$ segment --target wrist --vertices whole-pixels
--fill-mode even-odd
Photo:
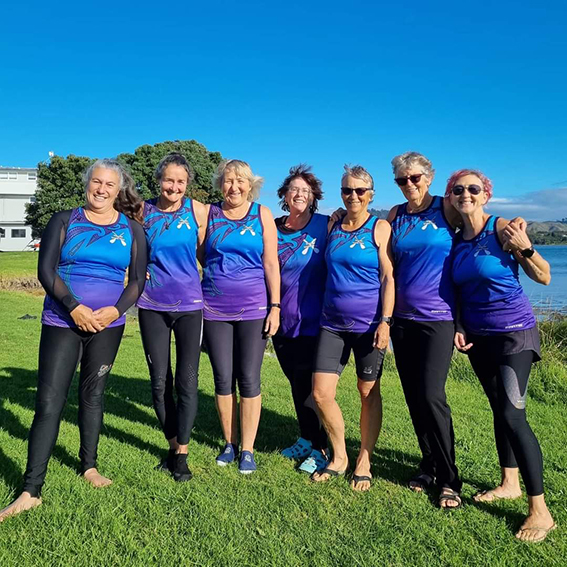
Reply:
[[[392,326],[394,321],[392,316],[382,316],[380,319],[379,325],[380,324],[385,324],[389,327],[391,327]]]
[[[278,302],[273,302],[268,304],[268,307],[271,311],[271,309],[276,308],[281,310],[281,304]]]

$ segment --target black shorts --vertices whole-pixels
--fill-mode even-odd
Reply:
[[[314,372],[323,373],[341,374],[349,359],[352,349],[354,353],[357,377],[364,381],[375,381],[381,377],[385,353],[385,349],[377,349],[373,347],[375,332],[360,333],[332,331],[323,327],[320,331],[315,359]]]

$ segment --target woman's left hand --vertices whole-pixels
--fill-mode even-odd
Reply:
[[[374,348],[379,349],[384,349],[388,347],[390,335],[390,326],[385,322],[381,322],[378,326],[375,333],[374,342]]]
[[[103,307],[94,311],[93,314],[94,319],[104,328],[105,328],[121,316],[115,306],[108,306],[107,307]]]
[[[266,338],[270,338],[275,335],[279,327],[280,323],[280,309],[277,307],[272,307],[269,312],[266,318],[264,328],[264,333]]]
[[[332,223],[334,223],[341,219],[345,216],[347,212],[344,208],[340,207],[334,211],[330,216]]]

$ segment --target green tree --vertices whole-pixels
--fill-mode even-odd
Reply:
[[[47,163],[41,161],[38,165],[37,183],[38,187],[35,196],[35,202],[26,205],[26,223],[32,226],[32,234],[33,238],[39,238],[53,214],[60,211],[74,208],[84,203],[84,188],[82,180],[82,173],[92,162],[92,158],[70,155],[66,158],[55,156]]]
[[[212,189],[212,174],[222,159],[220,152],[210,152],[201,144],[194,140],[164,142],[153,145],[142,145],[133,152],[120,154],[117,158],[129,168],[134,178],[138,192],[143,200],[158,195],[158,186],[154,179],[155,168],[161,159],[170,152],[177,152],[183,154],[195,170],[195,179],[189,190],[189,196],[199,201],[208,203],[221,199],[221,193]],[[84,203],[84,188],[82,178],[83,172],[95,159],[70,155],[66,157],[55,156],[48,162],[38,163],[37,190],[34,203],[26,205],[26,223],[31,225],[33,238],[39,238],[52,215],[57,212],[77,207]]]
[[[154,177],[155,168],[161,159],[169,153],[176,152],[185,156],[195,171],[195,179],[189,189],[189,196],[202,202],[208,203],[220,200],[222,194],[213,190],[211,180],[214,172],[222,157],[219,152],[209,152],[206,147],[194,140],[187,141],[171,141],[159,143],[152,145],[143,145],[137,148],[133,154],[125,153],[118,156],[119,160],[128,165],[136,182],[138,191],[141,197],[145,199],[157,196],[159,189]]]

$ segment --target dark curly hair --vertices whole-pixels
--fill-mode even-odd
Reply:
[[[179,153],[173,152],[163,157],[157,166],[154,174],[157,181],[160,182],[165,172],[166,168],[170,165],[174,165],[183,167],[186,170],[188,178],[187,183],[188,188],[194,180],[195,174],[193,169],[186,158],[186,157]]]
[[[289,207],[285,200],[285,196],[289,188],[290,183],[297,178],[303,179],[309,186],[313,197],[313,201],[310,207],[310,211],[313,213],[317,211],[318,207],[318,201],[323,198],[322,183],[311,171],[311,166],[304,164],[300,164],[289,169],[289,174],[284,180],[277,193],[280,200],[279,204],[283,211],[289,212]]]

